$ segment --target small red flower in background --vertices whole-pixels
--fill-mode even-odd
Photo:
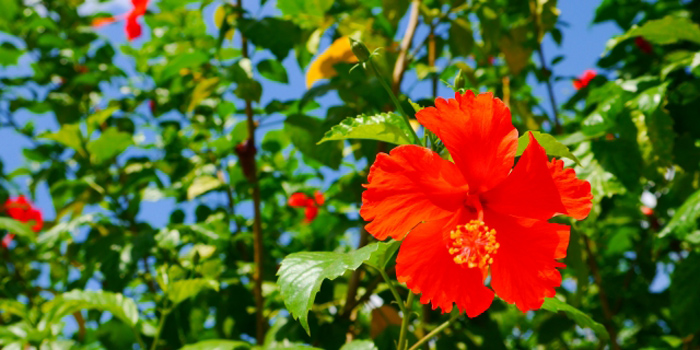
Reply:
[[[140,23],[138,23],[138,19],[143,16],[146,12],[149,0],[131,0],[132,4],[132,9],[127,14],[115,17],[101,18],[94,20],[92,24],[95,27],[100,27],[121,20],[126,19],[125,30],[129,41],[136,39],[142,34],[142,29]]]
[[[653,216],[654,214],[654,209],[651,208],[646,206],[641,206],[640,211],[646,216]]]
[[[299,192],[293,194],[289,197],[288,201],[288,205],[295,208],[305,208],[305,222],[310,223],[314,220],[318,213],[319,206],[324,205],[325,199],[322,193],[318,191],[316,191],[313,198],[309,197],[305,193]]]
[[[573,84],[574,88],[577,90],[587,87],[591,80],[597,76],[597,72],[594,70],[588,69],[590,70],[585,70],[583,74],[577,79],[574,79]]]
[[[35,232],[39,232],[43,226],[43,220],[41,212],[33,207],[26,199],[23,195],[19,197],[7,200],[4,205],[4,211],[12,218],[21,222],[33,222],[33,226],[30,228]],[[10,233],[3,238],[2,243],[3,247],[7,248],[14,237],[14,234]]]
[[[564,168],[563,160],[549,160],[545,151],[530,132],[529,144],[513,169],[518,142],[518,132],[513,126],[510,112],[503,102],[489,93],[476,96],[470,90],[449,100],[437,99],[434,107],[425,108],[416,114],[418,121],[442,140],[454,160],[448,161],[429,149],[413,145],[398,146],[388,154],[380,153],[371,168],[360,214],[368,223],[366,228],[375,238],[403,240],[396,262],[396,277],[415,293],[422,293],[420,302],[450,313],[454,304],[471,318],[483,313],[490,305],[495,294],[507,302],[514,303],[523,312],[541,307],[545,297],[553,297],[562,277],[557,269],[565,266],[556,260],[565,258],[569,240],[570,226],[547,222],[555,215],[561,214],[584,220],[591,208],[591,188],[588,182],[577,179],[573,169]],[[483,285],[490,271],[492,290]]]
[[[643,52],[647,54],[649,54],[653,52],[653,47],[651,43],[642,37],[640,36],[639,36],[635,38],[635,45]]]

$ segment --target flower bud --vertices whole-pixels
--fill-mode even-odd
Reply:
[[[460,90],[465,88],[466,86],[466,80],[464,76],[464,72],[460,69],[454,79],[453,85],[455,90]]]
[[[351,48],[353,53],[357,57],[360,62],[365,62],[369,60],[370,58],[370,53],[367,47],[360,41],[354,39],[350,37],[349,39],[351,44]]]

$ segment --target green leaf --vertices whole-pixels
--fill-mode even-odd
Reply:
[[[189,201],[205,193],[218,188],[224,184],[216,177],[210,175],[206,175],[197,177],[187,189],[187,197]]]
[[[91,291],[73,290],[73,291],[61,294],[51,301],[45,303],[42,307],[43,314],[42,323],[48,325],[58,322],[64,317],[78,311],[86,309],[104,311],[110,312],[112,315],[131,327],[135,326],[138,321],[139,317],[137,306],[132,299],[125,297],[121,294],[104,291]]]
[[[333,0],[278,0],[277,6],[285,17],[305,28],[319,27],[323,24],[325,13],[333,4]]]
[[[288,255],[282,262],[278,274],[278,284],[287,309],[295,319],[299,320],[306,332],[310,334],[308,322],[308,312],[313,305],[315,296],[320,289],[322,282],[327,279],[332,280],[342,275],[347,271],[356,269],[378,249],[377,245],[372,244],[348,253],[326,252],[299,252]]]
[[[102,110],[100,110],[93,114],[87,117],[87,122],[86,120],[87,128],[87,134],[89,138],[93,131],[97,129],[111,116],[120,108],[116,106],[112,106]]]
[[[195,51],[191,53],[187,53],[175,56],[165,67],[162,72],[160,76],[160,80],[165,80],[179,74],[183,68],[192,68],[197,67],[208,61],[209,57],[202,51]]]
[[[340,123],[330,129],[318,143],[319,144],[327,141],[353,139],[367,139],[387,142],[400,145],[407,144],[412,144],[412,134],[402,117],[393,113],[382,113],[372,116],[362,115],[355,117],[350,117],[345,119]]]
[[[100,164],[120,154],[130,146],[133,142],[132,136],[128,133],[120,131],[115,127],[111,127],[103,131],[99,138],[88,143],[87,149],[91,156],[91,160],[96,164]]]
[[[237,341],[217,339],[211,339],[202,341],[192,344],[186,345],[179,350],[237,350],[250,349],[251,345],[243,341]]]
[[[31,223],[24,223],[8,217],[0,217],[0,229],[6,230],[10,233],[14,234],[20,237],[25,238],[31,242],[36,242],[36,233],[32,231],[31,227]]]
[[[697,312],[700,308],[700,281],[700,254],[696,252],[694,252],[680,262],[673,273],[670,288],[670,295],[669,299],[671,303],[670,307],[671,315],[670,319],[677,325],[681,332],[682,336],[693,334],[700,331],[700,319],[697,315]]]
[[[687,235],[691,234],[698,227],[697,223],[700,218],[700,189],[687,198],[683,204],[678,208],[676,210],[673,216],[663,230],[659,233],[659,237],[664,237],[672,233],[679,239],[685,239]]]
[[[176,305],[187,299],[195,296],[205,289],[212,289],[218,292],[219,288],[219,284],[217,281],[197,278],[197,279],[180,280],[170,284],[166,293],[169,299]]]
[[[377,250],[373,252],[369,260],[365,261],[365,265],[366,264],[377,269],[385,269],[387,264],[395,254],[401,245],[401,241],[393,241],[389,242],[376,242],[371,244],[377,245]]]
[[[48,134],[43,136],[43,138],[53,140],[62,144],[77,151],[82,155],[86,155],[82,145],[82,135],[78,124],[64,124],[57,132]]]
[[[270,80],[282,83],[288,83],[288,78],[286,70],[282,64],[278,60],[268,59],[262,61],[258,63],[257,68],[260,74],[264,77]]]
[[[577,157],[563,144],[554,138],[552,135],[543,133],[536,131],[530,131],[538,142],[546,151],[547,155],[555,157],[561,157],[568,158],[574,161],[576,164],[581,165]],[[525,150],[529,143],[529,136],[527,133],[518,139],[518,146],[516,156],[521,156]]]
[[[207,79],[201,80],[195,87],[192,93],[189,105],[187,110],[190,112],[194,110],[198,105],[212,94],[216,89],[220,80],[218,77],[214,77]]]
[[[606,45],[606,50],[611,50],[620,43],[628,39],[640,36],[649,41],[653,44],[664,45],[676,43],[680,41],[690,41],[700,45],[700,26],[692,21],[688,18],[669,15],[660,19],[648,21],[639,27],[634,27],[622,35],[610,39]]]
[[[563,312],[579,326],[583,328],[589,328],[594,331],[601,340],[606,340],[610,338],[605,327],[601,324],[595,321],[588,315],[570,305],[555,298],[546,298],[541,308],[547,310],[554,312]]]
[[[466,57],[471,53],[474,43],[474,38],[470,22],[465,18],[459,17],[452,21],[449,31],[449,42],[448,40],[450,51],[454,57]]]
[[[369,340],[355,340],[351,342],[343,345],[340,349],[341,350],[376,350],[378,349],[374,342]]]
[[[4,299],[0,299],[0,310],[4,313],[17,316],[26,319],[27,317],[27,310],[26,305],[21,302],[16,300]]]
[[[333,169],[338,169],[342,161],[343,155],[343,147],[342,143],[330,143],[319,145],[314,141],[323,138],[323,130],[326,130],[324,122],[312,117],[297,114],[288,116],[284,123],[284,130],[287,134],[293,145],[306,157],[314,160]]]

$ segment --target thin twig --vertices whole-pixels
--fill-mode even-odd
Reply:
[[[452,315],[450,319],[437,327],[432,331],[422,338],[411,347],[410,346],[409,350],[417,350],[420,346],[428,341],[433,337],[440,333],[454,322],[460,314],[456,313],[457,314]]]
[[[394,94],[398,94],[400,90],[400,86],[405,72],[407,61],[407,55],[412,43],[418,22],[419,13],[421,0],[412,0],[412,6],[407,27],[401,43],[399,55],[395,64],[392,77],[392,90]]]
[[[260,189],[257,174],[257,164],[253,159],[251,171],[254,175],[251,182],[253,192],[254,216],[253,230],[254,238],[254,263],[255,267],[253,276],[254,282],[253,290],[256,306],[256,339],[258,344],[262,344],[264,341],[266,322],[263,311],[264,300],[262,294],[263,264],[263,247],[261,209],[261,200]],[[245,113],[247,117],[248,133],[248,143],[254,147],[255,143],[255,133],[256,125],[253,116],[252,100],[245,99]],[[241,34],[242,54],[242,58],[249,58],[247,38]],[[242,0],[237,0],[236,6],[242,14]]]

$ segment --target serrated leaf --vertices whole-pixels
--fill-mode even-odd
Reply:
[[[205,289],[212,289],[216,291],[220,290],[218,281],[197,278],[197,279],[180,280],[170,284],[166,293],[169,299],[176,305],[187,299],[195,296]]]
[[[8,232],[27,239],[32,242],[36,242],[36,233],[32,231],[30,223],[24,223],[11,218],[5,217],[0,217],[0,229],[7,230]]]
[[[555,157],[561,157],[568,158],[574,161],[576,164],[581,165],[577,157],[563,144],[554,138],[552,135],[543,133],[536,131],[530,131],[538,142],[546,151],[547,155]],[[518,139],[518,146],[516,156],[521,156],[525,150],[529,143],[529,135],[526,133]]]
[[[100,164],[120,154],[133,144],[132,136],[128,133],[120,131],[115,127],[111,127],[103,131],[99,138],[89,142],[87,146],[87,149],[91,156],[91,160],[96,164]]]
[[[324,252],[299,252],[288,255],[282,262],[278,274],[278,284],[286,307],[294,318],[298,320],[309,335],[308,312],[313,305],[316,294],[320,289],[323,280],[332,280],[342,275],[347,271],[355,270],[377,250],[378,246],[373,244],[348,253]]]
[[[251,345],[243,341],[237,341],[218,339],[213,339],[209,340],[206,340],[191,344],[186,345],[179,350],[237,350],[250,349]]]
[[[411,133],[402,117],[393,113],[383,113],[371,116],[363,115],[355,117],[350,117],[345,119],[340,123],[330,129],[318,143],[319,144],[327,141],[353,139],[367,139],[381,141],[400,145],[413,143]]]
[[[676,210],[673,216],[663,230],[659,233],[659,237],[664,237],[672,233],[679,239],[683,239],[697,228],[697,223],[700,218],[700,190],[689,196],[683,204],[678,208]]]
[[[139,317],[137,306],[132,299],[125,297],[121,294],[103,291],[90,291],[75,290],[59,295],[54,299],[46,303],[42,307],[43,315],[41,323],[44,327],[60,321],[64,317],[80,310],[97,310],[110,312],[112,315],[131,327],[135,326],[138,321]]]
[[[609,335],[605,327],[601,324],[595,321],[588,315],[570,305],[555,298],[546,298],[541,308],[553,312],[563,312],[579,326],[583,328],[589,328],[594,331],[601,340],[605,340],[609,339]]]
[[[648,21],[641,26],[632,28],[624,34],[610,39],[606,45],[606,51],[611,50],[620,43],[628,39],[640,36],[649,41],[653,44],[664,45],[676,43],[680,41],[689,41],[700,45],[700,27],[690,19],[685,17],[681,17],[669,15],[660,19]]]
[[[400,241],[393,241],[389,242],[379,242],[371,243],[377,245],[377,250],[373,252],[370,258],[364,263],[377,269],[385,269],[387,264],[394,255],[399,248],[401,243]]]

